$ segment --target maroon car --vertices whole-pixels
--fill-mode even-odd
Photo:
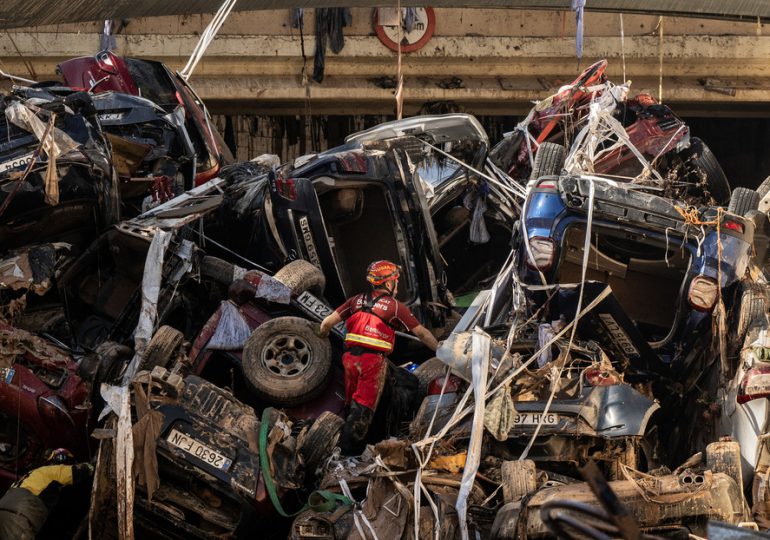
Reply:
[[[80,374],[79,367],[69,352],[36,335],[0,322],[0,343],[2,347],[0,374],[0,423],[3,427],[0,431],[0,491],[4,491],[20,475],[39,462],[44,451],[49,448],[65,447],[73,451],[77,458],[87,459],[92,420],[91,385]]]
[[[194,149],[195,160],[190,179],[186,178],[186,188],[199,185],[216,176],[224,163],[233,159],[213,125],[203,103],[181,76],[171,72],[162,62],[118,56],[109,51],[102,51],[93,56],[86,56],[68,60],[58,65],[58,70],[67,86],[97,94],[107,92],[140,96],[156,104],[167,113],[173,113],[180,105],[184,111],[186,130]]]
[[[693,186],[686,193],[702,196],[704,189],[717,204],[727,204],[731,192],[728,180],[710,149],[699,138],[691,137],[689,127],[667,106],[660,103],[649,94],[641,94],[618,103],[613,115],[623,126],[631,142],[662,176],[676,176],[679,181]],[[510,133],[490,151],[490,158],[513,178],[526,180],[531,172],[531,160],[543,142],[551,142],[569,146],[572,142],[571,137],[578,133],[587,118],[591,102],[607,89],[605,72],[608,61],[602,60],[585,69],[572,83],[564,86],[555,94],[535,105],[525,122],[516,130]],[[634,177],[642,173],[642,165],[628,146],[620,145],[612,151],[602,155],[593,165],[595,173],[615,177]],[[608,139],[602,144],[613,145],[616,140]]]
[[[332,362],[332,345],[315,335],[310,319],[319,319],[330,309],[309,291],[295,289],[289,304],[280,304],[257,298],[246,301],[233,298],[231,287],[231,300],[222,303],[219,308],[209,319],[193,342],[190,354],[193,372],[219,385],[232,388],[236,397],[260,410],[265,406],[281,406],[292,419],[314,419],[326,410],[341,415],[344,408],[344,378],[339,363]],[[232,317],[233,309],[248,327],[249,339],[244,343],[223,344],[221,340],[223,329],[231,325],[225,318]],[[248,283],[253,291],[257,290],[264,275],[254,270],[246,273],[241,283]],[[312,266],[305,261],[295,261],[286,266],[290,270]],[[286,276],[279,271],[279,277]]]

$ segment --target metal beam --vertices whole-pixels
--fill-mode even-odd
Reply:
[[[73,22],[94,21],[108,19],[133,18],[215,12],[221,5],[221,0],[166,0],[162,2],[155,0],[71,0],[67,2],[54,2],[50,0],[3,0],[0,4],[0,28],[14,28]],[[585,9],[596,11],[669,15],[738,20],[757,20],[770,21],[770,0],[645,0],[591,0]],[[235,6],[234,11],[248,11],[274,9],[356,6],[354,7],[392,7],[394,3],[380,0],[287,0],[240,0]],[[570,10],[570,0],[430,0],[429,5],[436,7],[480,7],[525,9]],[[426,0],[401,0],[401,6],[421,6],[426,4]]]

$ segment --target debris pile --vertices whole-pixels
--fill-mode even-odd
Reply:
[[[271,157],[227,165],[203,105],[188,86],[161,64],[105,53],[60,64],[64,85],[21,86],[3,99],[6,131],[0,144],[0,295],[3,301],[0,328],[0,476],[4,488],[41,466],[50,449],[67,448],[74,460],[95,465],[91,493],[54,505],[40,537],[245,538],[262,533],[295,539],[396,538],[700,537],[735,526],[769,528],[766,427],[770,377],[766,268],[770,221],[757,191],[731,187],[711,152],[668,107],[605,79],[603,60],[534,108],[518,127],[493,148],[477,119],[465,114],[414,117],[350,135],[342,146],[282,163]],[[354,347],[338,305],[370,288],[369,263],[395,260],[387,294],[396,312],[379,341],[364,333]],[[392,349],[377,376],[369,417],[347,416],[354,389],[341,357],[350,353],[362,379],[367,353]],[[363,449],[343,452],[348,429],[362,429]],[[378,298],[364,295],[361,310],[373,317]],[[0,498],[0,512],[18,512]]]

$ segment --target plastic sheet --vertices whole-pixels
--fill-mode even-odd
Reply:
[[[218,350],[235,350],[242,349],[251,332],[251,330],[238,309],[231,301],[223,301],[220,306],[221,315],[214,334],[207,345],[207,349]]]

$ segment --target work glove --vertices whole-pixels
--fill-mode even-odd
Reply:
[[[311,328],[315,335],[321,338],[327,338],[328,336],[328,332],[322,332],[321,325],[320,323],[312,323]]]
[[[238,279],[232,283],[228,289],[228,298],[234,303],[239,306],[244,304],[255,298],[256,294],[256,287],[244,279]]]

